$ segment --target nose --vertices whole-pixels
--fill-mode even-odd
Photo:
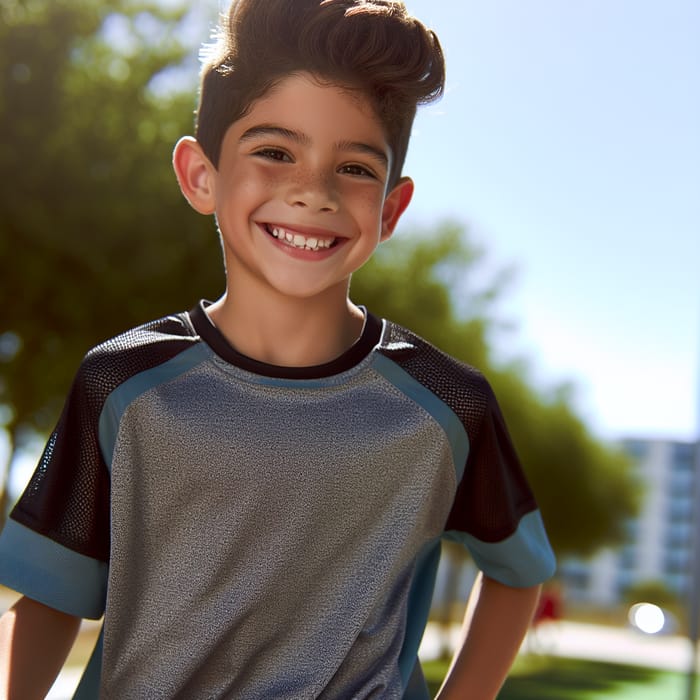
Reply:
[[[314,172],[297,173],[297,178],[290,185],[287,195],[287,203],[295,207],[309,208],[315,211],[328,212],[336,212],[339,207],[339,198],[331,177],[325,174]]]

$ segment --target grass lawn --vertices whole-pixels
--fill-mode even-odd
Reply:
[[[499,700],[595,700],[603,698],[614,700],[686,700],[686,675],[629,665],[609,664],[601,662],[548,657],[524,658],[518,660],[510,676],[499,695]],[[432,695],[436,694],[447,667],[447,662],[432,661],[422,664]],[[695,697],[700,700],[700,688]]]

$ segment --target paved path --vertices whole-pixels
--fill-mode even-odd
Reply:
[[[684,672],[688,670],[692,654],[690,642],[685,637],[670,635],[647,635],[630,628],[620,628],[573,622],[561,621],[541,628],[536,635],[530,635],[523,645],[523,652],[533,652],[566,657],[636,665]],[[426,631],[421,648],[421,657],[433,658],[439,654],[443,644],[450,648],[456,643],[459,633],[459,627],[453,627],[446,633],[436,626],[430,625]]]
[[[690,641],[684,637],[673,635],[648,635],[633,629],[606,627],[580,623],[566,622],[558,631],[555,624],[550,630],[543,629],[541,633],[549,635],[549,653],[566,657],[622,663],[660,669],[686,672],[690,666],[693,650]],[[544,641],[545,648],[548,641]]]

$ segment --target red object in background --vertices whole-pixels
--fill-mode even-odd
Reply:
[[[560,594],[555,588],[547,588],[542,591],[539,603],[534,615],[532,625],[538,625],[547,621],[555,621],[561,619],[562,614],[561,607],[562,607]]]

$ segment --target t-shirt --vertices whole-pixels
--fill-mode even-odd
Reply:
[[[330,363],[308,368],[270,366],[239,354],[210,321],[203,301],[192,310],[141,326],[94,348],[83,360],[58,423],[34,475],[14,509],[0,539],[0,581],[34,599],[74,615],[103,619],[102,632],[75,697],[182,699],[428,698],[416,654],[429,613],[442,538],[463,542],[485,574],[510,586],[532,586],[553,574],[554,560],[537,506],[512,445],[493,392],[481,372],[450,357],[402,327],[367,313],[362,337],[344,354]]]

